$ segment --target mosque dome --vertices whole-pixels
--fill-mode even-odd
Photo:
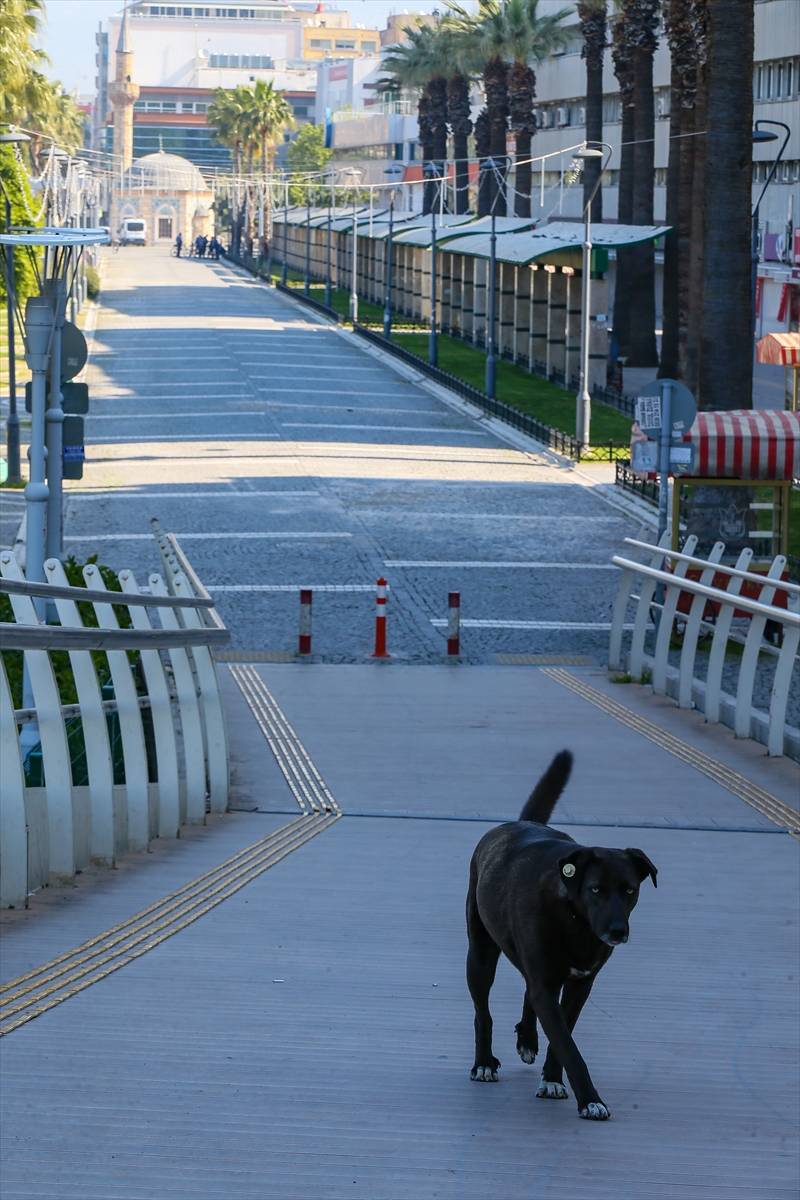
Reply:
[[[188,160],[180,156],[160,151],[135,159],[125,173],[125,189],[155,192],[207,192],[209,188],[200,170]]]

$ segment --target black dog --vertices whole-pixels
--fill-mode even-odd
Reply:
[[[517,1026],[517,1051],[525,1063],[533,1064],[538,1050],[537,1016],[550,1043],[537,1097],[566,1099],[562,1073],[565,1068],[582,1118],[605,1121],[611,1113],[598,1094],[571,1034],[597,975],[616,947],[628,941],[630,913],[637,903],[640,884],[649,875],[656,886],[657,869],[640,849],[620,850],[578,846],[567,834],[545,826],[570,775],[573,760],[570,751],[558,753],[524,806],[519,821],[499,826],[483,836],[472,857],[466,910],[468,933],[467,982],[475,1008],[476,1055],[470,1078],[477,1081],[497,1081],[500,1063],[492,1054],[492,1022],[488,1000],[501,950],[527,982],[521,1021]]]

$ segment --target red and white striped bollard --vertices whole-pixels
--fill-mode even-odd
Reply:
[[[448,656],[458,656],[460,652],[459,647],[460,623],[460,593],[451,591],[448,595],[447,651]]]
[[[386,650],[386,591],[387,581],[381,576],[377,582],[375,648],[372,657],[379,658],[390,658]]]
[[[312,618],[312,589],[300,589],[299,650],[299,654],[306,655],[311,653]]]

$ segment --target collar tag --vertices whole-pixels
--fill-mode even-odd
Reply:
[[[572,878],[576,872],[576,868],[574,864],[570,863],[566,863],[562,869],[562,874],[567,878]]]

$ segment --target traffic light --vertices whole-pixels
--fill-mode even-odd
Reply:
[[[87,414],[89,407],[89,400],[88,385],[84,383],[63,382],[61,386],[62,400],[62,408],[65,414]],[[25,384],[25,408],[28,413],[32,412],[31,403],[31,385],[30,381]],[[49,381],[48,379],[46,395],[49,402]]]

